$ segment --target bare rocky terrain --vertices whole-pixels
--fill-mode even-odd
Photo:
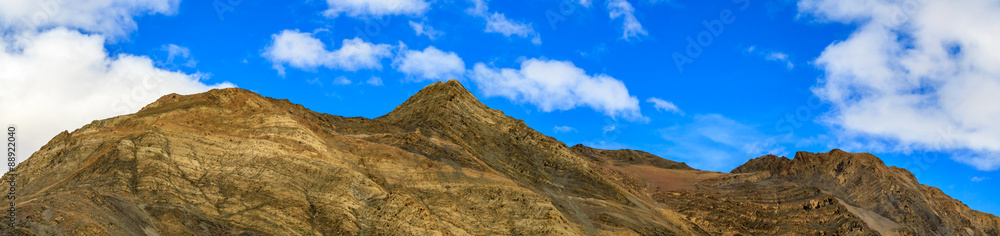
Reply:
[[[773,156],[759,157],[728,173],[706,172],[638,150],[601,150],[579,145],[570,147],[529,127],[522,121],[484,106],[456,80],[429,85],[390,113],[376,119],[348,118],[314,112],[288,101],[269,98],[241,89],[226,89],[185,96],[168,94],[134,114],[95,121],[72,132],[62,132],[17,167],[17,226],[0,225],[0,231],[7,235],[1000,235],[1000,218],[971,209],[935,188],[919,184],[907,170],[888,166],[871,154],[834,150],[828,153],[797,153],[793,159]]]

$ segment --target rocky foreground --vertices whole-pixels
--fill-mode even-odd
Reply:
[[[10,235],[787,235],[1000,235],[1000,218],[973,210],[935,188],[919,184],[908,170],[886,166],[872,154],[837,151],[826,153],[797,153],[793,159],[773,156],[759,157],[728,173],[699,171],[682,164],[636,150],[600,150],[578,145],[570,147],[484,105],[456,81],[431,84],[390,113],[376,119],[348,118],[318,113],[284,100],[270,99],[242,89],[225,89],[187,96],[167,95],[134,114],[96,121],[73,132],[62,132],[18,167],[17,226],[0,225],[0,232]]]

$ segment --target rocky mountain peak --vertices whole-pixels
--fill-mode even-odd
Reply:
[[[486,108],[478,99],[459,82],[455,80],[451,80],[446,82],[436,82],[425,87],[412,96],[406,101],[397,107],[393,112],[403,112],[415,109],[430,108],[447,108],[451,109],[466,108],[458,111],[465,111],[472,112]]]
[[[482,103],[458,81],[452,80],[446,82],[437,82],[425,87],[389,113],[374,120],[395,125],[407,129],[433,130],[455,138],[481,138],[480,134],[495,133],[537,133],[521,121],[507,116],[500,111],[492,109]]]
[[[451,80],[447,82],[437,82],[425,87],[389,113],[377,119],[406,127],[429,122],[445,124],[452,121],[461,120],[489,123],[495,123],[497,119],[503,116],[501,112],[489,108],[483,104],[457,80]]]

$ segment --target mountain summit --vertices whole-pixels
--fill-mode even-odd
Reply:
[[[755,159],[729,173],[706,172],[638,150],[601,150],[579,145],[570,147],[527,126],[523,122],[483,105],[456,80],[431,84],[389,113],[375,119],[343,117],[313,112],[299,105],[234,88],[189,95],[168,94],[134,114],[95,121],[72,132],[62,132],[17,168],[17,225],[0,227],[2,233],[20,235],[739,235],[811,234],[832,235],[1000,235],[1000,218],[975,211],[935,189],[918,183],[906,170],[886,166],[876,157],[858,152],[798,153],[794,159],[772,156]],[[15,176],[8,172],[3,182]]]
[[[488,108],[483,104],[457,81],[451,80],[447,82],[437,82],[427,86],[389,113],[376,119],[406,127],[415,127],[430,122],[430,125],[448,126],[444,122],[461,121],[485,123],[496,123],[497,119],[505,118],[502,112]]]

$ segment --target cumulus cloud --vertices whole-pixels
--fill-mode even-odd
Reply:
[[[92,121],[135,112],[144,106],[169,93],[189,94],[202,92],[212,88],[233,87],[228,83],[207,85],[202,82],[202,75],[168,71],[155,67],[153,61],[147,57],[126,54],[110,55],[104,47],[105,39],[102,35],[90,35],[63,28],[57,28],[39,33],[24,33],[20,40],[0,42],[0,84],[4,85],[0,97],[0,122],[18,125],[21,157],[27,157],[63,130],[74,130]]]
[[[104,35],[112,39],[124,36],[136,28],[136,24],[132,17],[150,14],[164,14],[168,15],[176,13],[180,0],[111,0],[89,1],[49,0],[6,0],[0,2],[0,24],[3,31],[17,31],[24,32],[37,31],[54,27],[63,27],[80,30],[89,33],[96,33]]]
[[[365,18],[374,17],[379,17],[389,15],[410,15],[412,16],[421,15],[429,9],[429,3],[423,0],[326,0],[329,7],[323,14],[328,17],[335,18],[343,14],[352,17],[361,17]]]
[[[663,100],[659,98],[654,97],[650,97],[652,98],[647,99],[647,102],[652,103],[657,110],[661,112],[672,112],[678,114],[683,114],[683,112],[675,105],[671,102]]]
[[[283,30],[282,32],[272,35],[272,42],[264,51],[262,55],[270,61],[280,74],[284,74],[285,65],[304,70],[310,70],[322,67],[333,69],[341,69],[347,71],[355,71],[363,69],[381,69],[381,60],[392,55],[391,50],[392,46],[385,44],[374,44],[366,42],[359,38],[349,39],[344,39],[340,48],[332,51],[326,49],[325,44],[310,33],[300,32],[296,30]]]
[[[442,80],[459,79],[465,71],[465,63],[455,52],[444,52],[430,45],[422,51],[414,50],[406,50],[402,52],[400,56],[395,59],[393,64],[399,72],[406,74],[411,81],[417,82],[427,80]]]
[[[640,36],[644,36],[648,34],[634,14],[635,9],[633,7],[627,0],[607,0],[607,7],[610,12],[610,19],[622,19],[623,23],[622,29],[623,33],[621,38],[625,40],[629,40],[633,38],[639,38]]]
[[[530,38],[532,43],[536,45],[541,45],[541,37],[534,29],[532,24],[528,23],[524,23],[508,19],[504,14],[495,12],[492,13],[488,12],[488,7],[485,0],[472,0],[473,6],[465,11],[469,14],[486,20],[486,25],[485,32],[490,33],[499,33],[509,38],[516,36],[520,38],[528,39]]]
[[[432,27],[422,22],[420,23],[412,21],[409,21],[409,25],[413,28],[417,36],[426,35],[429,39],[434,40],[443,35],[444,33],[433,29]]]
[[[492,97],[499,96],[514,101],[533,104],[543,111],[548,112],[556,110],[567,110],[583,106],[588,107],[612,117],[619,117],[636,121],[643,121],[648,119],[640,113],[639,100],[634,96],[630,95],[624,83],[610,76],[602,74],[588,75],[583,69],[576,67],[572,62],[540,59],[529,59],[522,62],[520,69],[504,68],[492,68],[483,63],[477,63],[469,73],[469,77],[474,81],[485,96]]]
[[[203,74],[189,74],[157,68],[149,57],[122,53],[114,55],[108,53],[104,46],[122,39],[138,27],[132,17],[153,14],[174,14],[180,1],[172,0],[141,0],[137,1],[109,0],[97,1],[11,0],[0,2],[0,85],[0,102],[0,123],[17,125],[19,131],[19,152],[20,157],[28,157],[61,131],[75,129],[94,120],[132,113],[158,98],[169,93],[191,94],[205,91],[212,88],[233,87],[228,83],[205,85]]]
[[[888,143],[891,150],[938,150],[975,153],[970,155],[957,155],[953,158],[982,170],[995,170],[1000,168],[1000,122],[996,122],[1000,114],[1000,92],[1000,40],[1000,27],[996,27],[996,22],[1000,22],[1000,6],[995,1],[977,0],[874,1],[858,0],[804,0],[797,2],[800,14],[825,21],[857,25],[856,30],[845,40],[833,43],[823,51],[814,64],[826,72],[814,89],[815,94],[833,105],[833,110],[823,120],[837,129],[844,137],[863,140],[871,144]]]

